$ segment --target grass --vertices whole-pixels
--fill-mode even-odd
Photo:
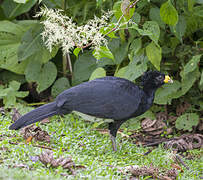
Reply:
[[[92,123],[88,123],[79,118],[75,115],[70,114],[62,118],[55,116],[51,118],[51,123],[39,126],[51,135],[51,143],[40,143],[46,146],[53,148],[55,158],[61,156],[66,157],[71,156],[76,165],[82,165],[86,167],[86,169],[78,169],[76,176],[72,176],[68,170],[65,170],[61,167],[55,168],[47,167],[39,161],[35,162],[31,161],[31,157],[39,155],[44,149],[32,146],[32,144],[27,144],[18,131],[11,131],[7,129],[11,123],[11,116],[8,112],[6,115],[0,115],[0,180],[19,179],[34,180],[43,179],[123,179],[129,179],[131,175],[122,173],[120,169],[131,165],[148,166],[152,165],[162,170],[171,169],[171,165],[175,163],[172,157],[172,151],[164,149],[160,146],[152,151],[151,153],[146,156],[141,155],[149,150],[148,148],[138,147],[129,140],[125,139],[118,135],[117,140],[118,147],[119,147],[117,152],[113,152],[110,140],[108,134],[102,134],[92,129],[95,125]],[[179,172],[177,179],[192,180],[200,179],[203,165],[203,159],[201,156],[203,150],[193,150],[189,152],[194,157],[190,160],[183,157],[184,163],[189,167],[189,171],[181,165],[183,172]],[[31,109],[29,108],[25,108],[21,106],[20,110],[23,114]],[[23,164],[30,168],[17,168],[16,165],[21,165]],[[16,145],[10,144],[10,142],[20,142]],[[68,174],[67,178],[61,175],[61,174]],[[31,142],[34,144],[41,144],[38,142]],[[146,177],[140,177],[140,179],[146,179]]]

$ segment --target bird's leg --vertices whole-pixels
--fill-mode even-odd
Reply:
[[[112,143],[113,151],[117,152],[115,151],[117,151],[116,138],[116,137],[111,134],[110,133],[110,138]]]
[[[118,130],[122,123],[122,121],[116,121],[109,123],[109,130],[110,138],[112,142],[113,151],[117,151],[116,139],[116,135]]]

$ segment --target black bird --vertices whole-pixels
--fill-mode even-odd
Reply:
[[[142,78],[142,82],[140,87],[136,85],[132,82],[128,80],[121,78],[109,76],[97,79],[87,82],[81,84],[66,90],[57,96],[55,101],[42,106],[31,111],[20,118],[8,128],[12,130],[17,130],[21,128],[54,115],[61,115],[71,113],[72,111],[76,111],[93,116],[101,118],[113,119],[114,121],[109,124],[110,137],[112,142],[113,150],[115,151],[117,150],[116,143],[116,135],[118,130],[122,123],[131,118],[136,117],[142,114],[146,111],[152,106],[154,98],[155,91],[161,86],[165,83],[173,83],[169,76],[165,75],[162,73],[155,71],[149,71],[144,74]]]

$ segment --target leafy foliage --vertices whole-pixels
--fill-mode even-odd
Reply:
[[[9,107],[11,107],[15,105],[16,103],[16,98],[22,98],[28,95],[28,92],[23,91],[19,91],[20,85],[20,83],[16,81],[11,81],[8,86],[9,87],[5,87],[1,85],[0,86],[0,98],[3,98],[3,103],[4,103],[6,108]]]
[[[184,130],[192,131],[192,127],[197,125],[199,121],[199,116],[195,113],[185,113],[185,114],[177,118],[179,119],[176,120],[176,124],[175,124],[177,129]]]

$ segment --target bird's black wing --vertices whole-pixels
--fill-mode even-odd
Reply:
[[[140,102],[142,97],[143,93],[138,86],[131,82],[127,80],[121,78],[111,77],[105,77],[107,78],[102,78],[81,84],[65,91],[59,95],[56,99],[57,106],[60,107],[61,111],[65,114],[66,110],[72,110],[77,111],[97,117],[113,119],[117,120],[129,118],[138,108]]]

